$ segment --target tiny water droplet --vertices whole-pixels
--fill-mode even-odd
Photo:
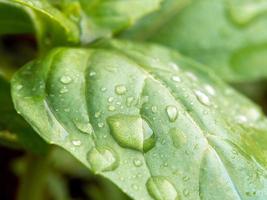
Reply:
[[[60,92],[62,94],[69,92],[67,91],[69,90],[65,87],[61,89]]]
[[[177,118],[178,116],[178,112],[176,107],[171,105],[170,105],[166,107],[166,111],[170,122],[174,122]]]
[[[210,95],[214,96],[216,93],[214,88],[210,85],[205,85],[204,88]]]
[[[17,90],[21,90],[23,87],[24,86],[20,84],[16,86],[16,88]]]
[[[80,146],[81,145],[81,141],[79,140],[72,140],[72,144],[75,146]]]
[[[205,104],[203,105],[209,106],[211,103],[209,97],[204,93],[198,90],[195,90],[195,94],[200,103]]]
[[[94,148],[90,151],[89,151],[87,155],[87,159],[93,171],[96,173],[103,171],[111,171],[115,170],[118,166],[119,165],[119,161],[118,157],[113,150],[104,147],[100,147],[98,148]]]
[[[157,111],[157,107],[156,106],[152,106],[151,109],[153,113],[156,113]]]
[[[123,85],[117,85],[115,88],[115,90],[116,94],[121,95],[125,94],[127,90],[125,86]]]
[[[177,192],[172,183],[169,182],[166,178],[159,176],[156,176],[149,178],[146,184],[147,189],[149,194],[156,200],[177,200],[177,196],[178,196]]]
[[[92,71],[89,73],[89,77],[90,75],[91,77],[96,75],[96,72]]]
[[[103,92],[105,92],[107,89],[104,87],[102,87],[101,90]]]
[[[185,134],[177,129],[178,128],[171,128],[169,131],[170,136],[171,136],[174,147],[179,148],[186,143],[187,139]]]
[[[99,129],[100,128],[104,127],[104,123],[103,122],[99,122],[98,125]]]
[[[94,116],[96,117],[94,118],[99,118],[101,114],[101,112],[96,112]]]
[[[237,117],[236,115],[236,119],[237,123],[242,123],[240,124],[248,122],[248,120],[246,116],[242,115],[238,115]]]
[[[117,114],[119,115],[114,115],[108,118],[108,122],[111,132],[111,133],[114,138],[122,147],[135,149],[140,151],[144,151],[145,152],[151,149],[155,144],[155,139],[154,134],[148,123],[139,116],[133,115],[129,115]]]
[[[64,84],[68,84],[72,82],[72,78],[66,75],[65,75],[60,78],[60,82]]]
[[[139,189],[137,185],[135,184],[133,184],[132,187],[134,190],[138,190]]]
[[[171,67],[173,67],[171,68],[177,71],[181,70],[180,69],[179,66],[175,63],[174,62],[170,62],[169,65]]]
[[[181,82],[181,78],[178,76],[172,76],[172,80],[176,82]]]
[[[108,105],[108,110],[111,111],[115,111],[116,110],[115,106],[110,105],[109,107]]]
[[[108,100],[109,103],[113,102],[114,98],[115,97],[109,97]]]
[[[139,167],[143,165],[141,164],[143,164],[141,160],[137,159],[134,159],[133,162],[136,167]]]

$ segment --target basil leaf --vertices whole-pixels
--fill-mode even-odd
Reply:
[[[267,198],[267,155],[266,151],[267,133],[266,119],[258,107],[218,79],[213,73],[205,70],[202,66],[187,59],[174,52],[159,46],[136,44],[120,41],[97,43],[95,48],[88,49],[68,48],[60,48],[52,51],[44,58],[30,63],[23,67],[14,77],[12,81],[12,95],[16,108],[22,115],[47,142],[63,147],[94,172],[106,177],[115,183],[126,193],[134,199],[206,199],[224,200],[229,199],[255,199],[262,200]]]
[[[266,59],[267,53],[267,34],[266,30],[267,20],[267,5],[265,0],[220,0],[216,1],[210,0],[195,1],[183,0],[178,1],[174,0],[166,0],[161,10],[147,17],[140,23],[125,35],[124,37],[157,42],[178,50],[182,53],[195,59],[207,65],[227,81],[250,81],[260,79],[267,78],[267,63]]]

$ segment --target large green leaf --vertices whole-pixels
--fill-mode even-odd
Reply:
[[[42,59],[34,61],[26,65],[17,73],[12,81],[12,95],[16,108],[43,138],[49,143],[59,145],[71,153],[86,166],[94,172],[108,178],[118,185],[122,190],[134,199],[150,199],[175,200],[179,199],[224,200],[250,199],[263,200],[267,199],[267,126],[266,119],[258,107],[223,83],[211,73],[203,69],[200,65],[182,57],[176,53],[158,46],[133,44],[128,42],[113,41],[97,45],[102,48],[87,49],[69,48],[55,49]]]
[[[22,25],[26,24],[28,29],[31,29],[29,21],[30,18],[37,34],[37,37],[41,46],[51,46],[71,44],[87,44],[101,37],[110,37],[112,34],[127,28],[132,25],[141,17],[155,10],[159,7],[161,0],[132,0],[128,1],[122,0],[112,0],[108,1],[102,0],[95,0],[91,1],[83,0],[61,0],[57,1],[41,0],[0,0],[0,12],[2,7],[5,7],[0,15],[1,19],[5,25],[3,31],[9,33],[10,29],[15,27],[11,23],[22,24]],[[15,20],[18,18],[18,14],[22,15],[20,9],[28,11],[29,17],[23,13],[23,17],[28,19],[27,21],[20,17],[21,20]],[[13,18],[9,11],[10,10],[17,14]],[[24,27],[15,29],[21,31],[26,28]]]
[[[267,4],[265,0],[182,0],[165,0],[165,4],[159,12],[154,13],[146,18],[134,28],[126,34],[126,37],[134,38],[140,40],[148,40],[160,43],[178,50],[182,53],[208,65],[227,81],[240,81],[253,80],[261,78],[267,78],[267,33],[266,29],[267,25]]]

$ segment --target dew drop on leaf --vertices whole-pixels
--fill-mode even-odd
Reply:
[[[115,88],[115,90],[116,94],[121,95],[125,94],[127,90],[125,86],[123,85],[117,85]]]
[[[109,103],[113,102],[114,98],[115,97],[109,97],[108,100]]]
[[[65,75],[60,78],[60,82],[64,84],[68,84],[72,82],[72,78],[68,76]]]
[[[153,113],[156,113],[157,111],[157,107],[156,106],[152,106],[151,109]]]
[[[174,122],[177,118],[178,116],[178,112],[176,107],[171,105],[170,105],[166,107],[166,111],[170,122]]]
[[[115,106],[110,105],[109,107],[108,105],[108,110],[111,111],[115,111],[116,110]]]
[[[115,115],[108,118],[108,122],[111,132],[112,135],[119,145],[126,148],[129,148],[145,152],[151,149],[155,144],[155,139],[153,131],[145,120],[143,120],[140,116],[136,115],[129,115],[117,114],[119,115]]]
[[[165,178],[160,176],[157,176],[149,178],[146,184],[147,189],[150,195],[156,200],[178,200],[177,197],[177,192],[172,183],[171,183]]]
[[[202,103],[204,105],[209,106],[211,103],[209,97],[204,93],[198,90],[195,90],[195,94],[200,103]]]
[[[178,128],[171,128],[169,132],[170,137],[171,136],[174,147],[179,148],[186,143],[187,139],[185,134],[177,129]]]
[[[75,146],[80,146],[81,145],[81,141],[79,140],[72,140],[72,144]]]
[[[94,148],[90,151],[89,151],[87,155],[87,159],[91,167],[94,172],[109,171],[115,170],[118,166],[119,165],[119,161],[118,157],[113,150],[104,147],[100,147],[98,148]]]
[[[142,166],[143,162],[142,161],[138,159],[135,159],[133,160],[134,166],[138,167]]]
[[[216,94],[215,90],[212,86],[207,84],[207,85],[204,86],[204,88],[210,95],[214,96]]]
[[[93,133],[93,129],[90,123],[88,122],[84,123],[86,122],[74,122],[75,125],[77,129],[84,133],[86,133],[90,135]]]
[[[172,80],[176,82],[181,82],[181,78],[178,76],[172,76]]]
[[[69,90],[65,87],[61,89],[60,92],[62,94],[69,92],[67,91]]]

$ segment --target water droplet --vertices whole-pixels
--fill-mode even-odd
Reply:
[[[131,148],[137,150],[146,152],[152,148],[155,144],[155,138],[152,130],[146,121],[141,118],[140,116],[133,115],[129,115],[117,114],[119,115],[115,115],[108,118],[108,123],[110,127],[111,133],[115,140],[123,147],[127,148]]]
[[[75,146],[80,146],[81,145],[81,141],[79,140],[72,140],[72,144]]]
[[[98,148],[94,148],[90,151],[89,151],[87,155],[87,159],[93,171],[97,173],[97,172],[104,171],[110,171],[114,170],[118,167],[119,163],[119,161],[118,157],[115,153],[115,152],[108,148],[100,147]]]
[[[62,94],[69,92],[67,91],[69,90],[65,87],[61,89],[60,92]]]
[[[210,101],[209,97],[204,93],[198,90],[195,90],[195,94],[198,100],[203,104],[207,106],[209,106],[211,104]]]
[[[99,129],[100,128],[104,127],[104,123],[103,122],[99,122],[98,125]]]
[[[132,187],[134,190],[138,190],[139,189],[137,185],[135,184],[133,184]]]
[[[172,183],[169,182],[166,178],[158,176],[154,176],[156,177],[149,178],[146,184],[147,189],[150,195],[156,200],[177,200],[177,192]]]
[[[102,87],[101,90],[103,92],[105,92],[107,89],[104,87]]]
[[[170,121],[170,122],[174,122],[177,118],[178,116],[178,112],[176,107],[171,105],[170,105],[166,107],[166,110],[168,117]]]
[[[109,103],[113,102],[114,98],[115,97],[109,97],[108,100]]]
[[[99,118],[101,114],[101,112],[96,112],[94,116],[96,117],[94,118]]]
[[[169,65],[171,67],[173,67],[171,68],[177,71],[181,70],[180,69],[179,66],[175,63],[174,62],[170,62]]]
[[[172,76],[172,80],[176,82],[181,82],[181,78],[178,76]]]
[[[142,166],[143,162],[142,161],[138,159],[134,159],[133,162],[136,167],[138,167]]]
[[[115,88],[115,90],[116,94],[121,95],[125,94],[127,90],[125,86],[123,85],[117,85]]]
[[[249,122],[248,121],[248,120],[246,116],[242,115],[238,115],[237,117],[236,115],[236,120],[237,122],[242,124],[243,123]]]
[[[151,109],[153,113],[156,113],[157,111],[157,107],[156,106],[152,106]]]
[[[90,75],[91,77],[96,75],[96,72],[92,71],[89,73],[89,77]]]
[[[72,78],[68,76],[65,75],[60,78],[60,82],[64,84],[68,84],[72,82]]]
[[[116,110],[115,106],[110,105],[109,107],[108,105],[108,110],[111,111],[115,111]]]
[[[207,92],[211,95],[214,96],[216,93],[214,88],[210,85],[205,85],[204,87]]]
[[[17,90],[21,90],[23,87],[24,86],[20,84],[16,86],[16,88]]]
[[[74,123],[78,130],[79,129],[81,132],[86,133],[90,135],[93,133],[93,129],[90,123],[89,122],[83,123],[85,122],[77,122],[75,121]]]
[[[170,136],[171,136],[174,147],[179,148],[186,143],[187,139],[185,134],[177,129],[178,128],[171,128],[169,131]]]

